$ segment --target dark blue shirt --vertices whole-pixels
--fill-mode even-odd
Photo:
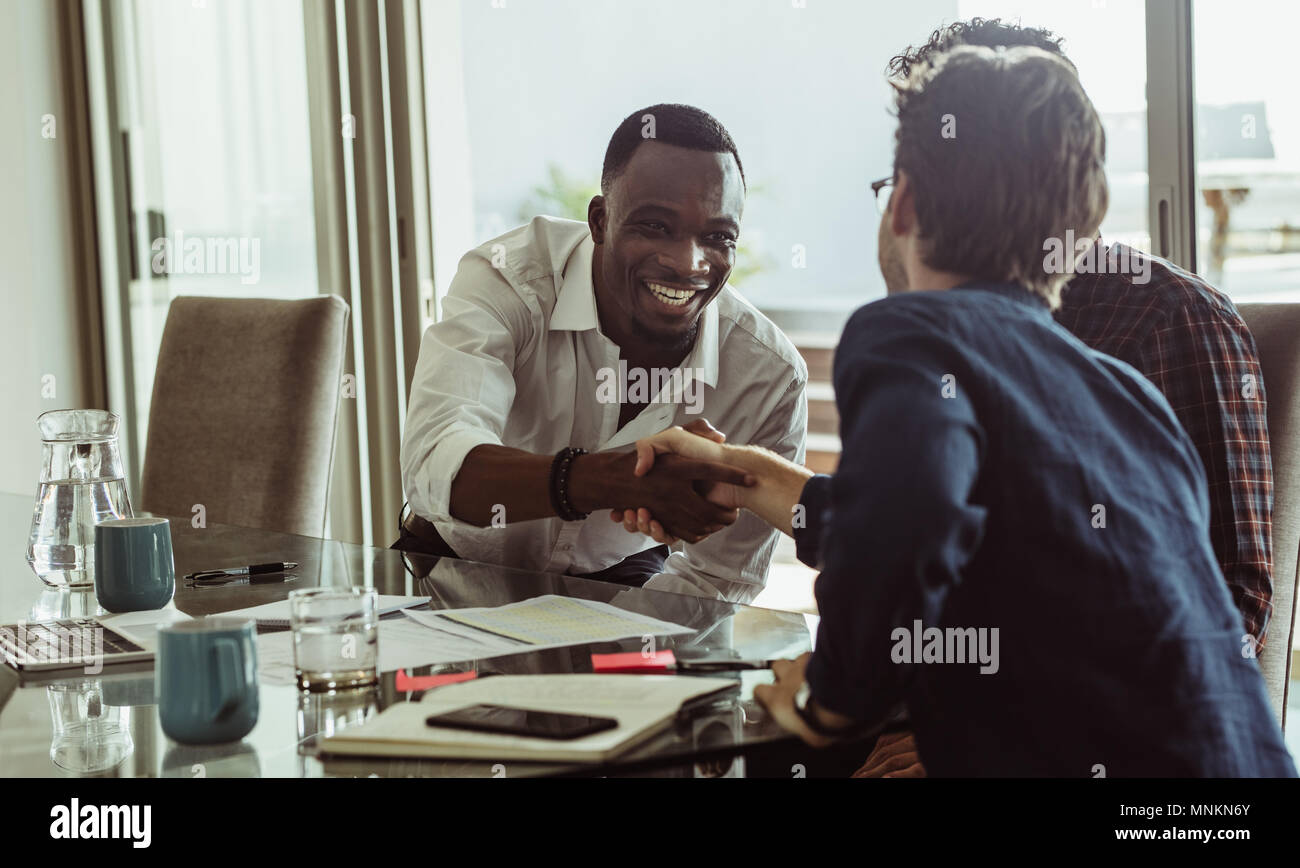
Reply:
[[[822,571],[815,590],[822,621],[807,677],[817,704],[865,722],[880,720],[900,700],[908,705],[922,761],[931,775],[1208,776],[1295,775],[1239,613],[1231,601],[1208,536],[1209,506],[1204,470],[1193,445],[1160,393],[1129,365],[1088,348],[1055,323],[1039,297],[1012,285],[972,284],[952,290],[908,293],[867,305],[853,315],[839,343],[833,372],[844,449],[836,475],[814,477],[803,490],[804,526],[794,531],[801,559]]]

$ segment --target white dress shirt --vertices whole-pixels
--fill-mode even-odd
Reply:
[[[586,223],[540,217],[466,254],[444,300],[442,318],[425,331],[411,390],[401,452],[404,493],[415,513],[431,521],[448,544],[463,558],[527,569],[571,574],[596,572],[657,544],[649,537],[627,532],[602,509],[581,522],[541,519],[479,528],[450,516],[450,488],[467,453],[481,444],[503,445],[549,456],[568,445],[596,451],[631,449],[637,439],[704,417],[727,435],[729,443],[762,445],[797,463],[803,461],[807,419],[805,363],[784,333],[728,286],[701,312],[695,344],[680,366],[682,378],[698,376],[703,382],[702,414],[687,413],[692,401],[653,400],[620,430],[620,404],[597,400],[601,368],[618,370],[620,348],[600,331],[592,273],[594,245]],[[778,532],[744,510],[734,524],[696,544],[681,544],[645,587],[748,602],[763,588]]]

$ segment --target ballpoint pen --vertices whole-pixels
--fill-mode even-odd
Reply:
[[[250,583],[273,582],[283,580],[282,574],[299,566],[297,562],[273,562],[240,567],[200,571],[185,575],[184,580],[191,583],[221,584],[246,577]]]
[[[675,661],[675,670],[682,672],[723,672],[770,669],[774,661],[766,659],[734,659],[728,658],[694,659],[678,657]]]

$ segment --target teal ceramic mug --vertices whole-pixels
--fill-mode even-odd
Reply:
[[[138,517],[106,520],[95,525],[94,568],[95,593],[101,607],[113,613],[161,609],[172,599],[175,589],[175,573],[169,521],[165,518]]]
[[[213,744],[240,740],[252,730],[258,720],[259,706],[255,621],[235,618],[210,617],[171,623],[157,631],[156,691],[160,722],[164,733],[173,740],[186,744]]]

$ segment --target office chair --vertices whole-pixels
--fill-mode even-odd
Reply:
[[[1298,563],[1300,559],[1300,304],[1277,303],[1273,304],[1240,304],[1238,310],[1256,339],[1268,404],[1268,423],[1274,481],[1274,506],[1272,524],[1273,567],[1273,612],[1268,626],[1266,647],[1259,660],[1272,704],[1280,722],[1284,725],[1295,624],[1295,603]]]
[[[323,536],[344,358],[348,305],[336,296],[325,295],[299,300],[178,297],[170,305],[159,352],[150,413],[140,503],[146,511],[190,518],[201,503],[207,521],[313,536]]]

